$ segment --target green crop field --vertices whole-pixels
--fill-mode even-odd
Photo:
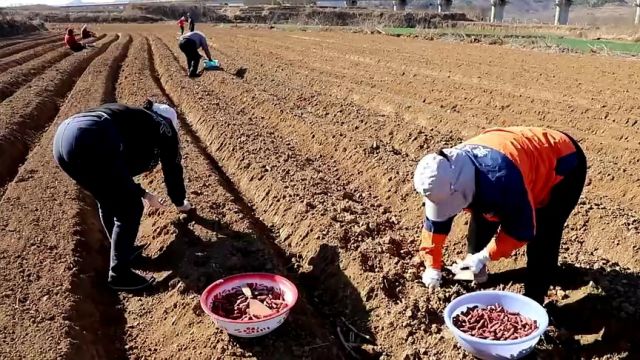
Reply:
[[[605,40],[592,40],[560,36],[555,34],[544,34],[532,32],[511,32],[502,30],[490,29],[432,29],[429,33],[439,36],[454,35],[472,37],[500,37],[508,39],[531,38],[536,39],[577,51],[586,52],[593,50],[603,50],[626,54],[640,54],[640,43],[623,41]],[[421,30],[413,28],[384,28],[385,33],[390,35],[403,36],[416,34],[420,34]]]

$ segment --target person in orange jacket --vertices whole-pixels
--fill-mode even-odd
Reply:
[[[419,161],[414,176],[414,187],[424,197],[425,217],[419,253],[426,266],[422,279],[424,284],[431,288],[440,286],[443,248],[455,216],[463,210],[471,213],[467,239],[468,256],[452,267],[454,273],[471,269],[477,282],[487,281],[486,265],[490,261],[508,257],[516,250],[527,245],[527,264],[525,284],[525,295],[542,304],[558,264],[560,244],[564,225],[578,202],[584,187],[587,170],[586,156],[576,141],[567,134],[554,130],[530,127],[509,127],[490,129],[452,148],[427,155]]]

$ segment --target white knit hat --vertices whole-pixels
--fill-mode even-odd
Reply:
[[[429,154],[422,158],[417,165],[414,177],[414,187],[425,198],[425,214],[430,220],[439,221],[444,221],[456,215],[471,203],[475,189],[475,167],[468,155],[463,150],[453,148],[441,151],[447,157],[436,154]]]
[[[152,107],[152,111],[170,120],[177,131],[179,130],[179,124],[178,120],[177,113],[171,106],[164,104],[154,103]]]

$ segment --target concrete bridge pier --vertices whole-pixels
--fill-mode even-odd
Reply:
[[[451,5],[452,7],[453,0],[438,0],[437,5],[438,3],[438,11],[439,13],[448,12],[451,10]]]
[[[636,8],[635,19],[635,23],[636,25],[640,25],[640,0],[635,0],[634,4]]]
[[[504,17],[504,12],[507,2],[507,0],[491,0],[491,22],[493,23],[498,22],[502,22]]]
[[[408,1],[406,0],[395,0],[393,1],[394,11],[405,11]]]
[[[555,14],[555,25],[567,25],[569,17],[569,10],[573,0],[555,0],[556,11]]]

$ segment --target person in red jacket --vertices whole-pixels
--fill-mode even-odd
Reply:
[[[64,41],[65,43],[72,51],[77,52],[84,50],[86,47],[85,45],[77,41],[76,37],[75,37],[73,29],[69,28],[65,36]]]
[[[186,20],[184,16],[178,20],[178,24],[180,28],[180,34],[183,35],[184,33],[184,26],[186,22]]]
[[[414,187],[424,197],[425,217],[419,253],[426,266],[421,280],[430,288],[440,285],[443,248],[455,216],[464,209],[471,213],[467,239],[468,256],[451,268],[455,274],[463,270],[472,270],[478,283],[487,280],[486,264],[490,261],[508,257],[517,249],[527,245],[527,264],[525,284],[525,295],[542,304],[558,264],[560,244],[564,225],[577,204],[583,190],[587,171],[586,156],[576,141],[565,133],[548,129],[527,127],[492,128],[452,148],[428,155],[419,161],[414,176]]]

